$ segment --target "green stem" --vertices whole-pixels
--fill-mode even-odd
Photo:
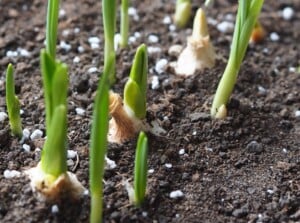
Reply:
[[[67,140],[67,110],[65,105],[60,105],[55,109],[52,121],[50,126],[45,144],[42,151],[41,160],[41,167],[44,172],[54,177],[55,179],[67,171],[67,162],[66,164],[67,156],[67,152],[65,147]]]
[[[108,119],[109,105],[109,84],[108,80],[112,64],[113,64],[113,57],[110,57],[100,80],[99,83],[95,100],[93,115],[92,127],[91,134],[90,157],[90,163],[89,174],[90,180],[91,202],[91,210],[90,223],[97,223],[102,222],[102,211],[103,183],[102,183],[104,172],[105,156],[107,148]]]
[[[102,200],[103,194],[102,189],[100,191],[96,192],[95,191],[91,192],[91,208],[90,219],[90,223],[101,223],[102,221],[102,216],[103,202],[103,198]],[[101,188],[102,188],[102,185],[99,185]],[[101,183],[102,184],[102,180]]]
[[[55,59],[56,53],[57,30],[58,23],[59,5],[59,0],[48,0],[47,14],[46,31],[46,46],[47,52],[51,55],[52,59]]]
[[[226,105],[233,90],[237,77],[239,71],[238,67],[237,69],[234,62],[233,64],[233,60],[229,60],[226,67],[218,86],[213,102],[211,110],[211,117],[215,117],[217,113],[219,108],[223,105],[227,106]]]
[[[109,72],[109,83],[111,84],[115,83],[116,79],[115,74],[115,57],[114,42],[114,38],[116,22],[116,0],[103,0],[102,3],[102,13],[103,17],[104,33],[105,40],[104,51],[104,71],[110,62],[111,64],[112,62],[112,66]],[[109,60],[113,61],[109,62]]]
[[[15,86],[13,72],[14,72],[12,64],[9,64],[7,68],[6,75],[6,103],[8,112],[9,120],[11,131],[13,135],[18,137],[21,138],[23,134],[22,131],[22,127],[20,115],[20,103],[18,98],[15,94]]]
[[[121,28],[120,26],[121,34],[121,38],[120,45],[123,49],[124,48],[128,45],[128,39],[129,21],[128,10],[129,4],[129,0],[122,0],[121,11]]]
[[[140,206],[144,200],[146,191],[147,183],[147,177],[148,167],[147,163],[148,151],[148,141],[147,137],[144,132],[140,132],[137,145],[135,158],[134,177],[134,182],[135,202],[136,206]]]

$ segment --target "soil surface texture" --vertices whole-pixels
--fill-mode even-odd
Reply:
[[[147,123],[154,122],[166,131],[160,136],[149,134],[149,167],[147,197],[142,207],[137,208],[129,203],[127,192],[123,184],[127,180],[132,183],[136,138],[121,145],[110,143],[107,156],[116,163],[116,167],[105,171],[104,186],[104,222],[184,222],[188,223],[197,222],[300,222],[300,74],[298,68],[300,64],[300,0],[272,1],[266,0],[259,20],[267,33],[263,42],[249,46],[228,106],[228,117],[223,120],[213,120],[210,116],[210,108],[215,91],[228,59],[232,35],[232,28],[222,33],[218,25],[225,21],[233,26],[238,2],[216,0],[213,7],[205,9],[208,20],[210,36],[218,57],[215,66],[185,78],[176,75],[172,69],[162,66],[166,62],[176,61],[176,57],[168,53],[169,48],[174,44],[186,45],[186,37],[191,34],[192,18],[185,29],[176,29],[172,23],[175,1],[156,0],[132,1],[130,12],[130,45],[126,48],[117,50],[117,83],[111,88],[122,95],[136,49],[142,42],[148,46],[149,70],[147,101]],[[10,135],[8,118],[0,121],[0,222],[73,222],[89,222],[90,198],[87,192],[79,202],[71,202],[66,199],[56,204],[50,204],[39,201],[31,190],[29,180],[24,171],[38,164],[45,137],[45,110],[39,61],[39,54],[44,45],[47,0],[0,0],[0,112],[7,113],[5,101],[5,71],[9,62],[15,66],[16,92],[21,102],[23,128],[31,134],[36,130],[42,130],[42,138],[29,138],[21,141]],[[57,58],[69,65],[68,117],[68,149],[77,152],[77,156],[68,158],[69,171],[75,173],[81,183],[88,189],[89,143],[93,102],[99,78],[103,68],[103,53],[104,41],[101,10],[101,1],[89,0],[74,1],[66,0],[61,2],[58,32]],[[204,1],[192,1],[194,14]],[[89,37],[98,37],[101,42],[91,45]],[[18,171],[15,177],[7,177],[8,170]],[[169,195],[175,191],[182,195],[174,198]],[[290,9],[292,17],[283,13]]]

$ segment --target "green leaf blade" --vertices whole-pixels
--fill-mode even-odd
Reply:
[[[146,192],[147,184],[147,177],[148,167],[147,163],[148,151],[148,139],[145,133],[141,132],[139,135],[136,151],[135,161],[134,176],[134,183],[135,201],[137,206],[140,206],[144,200]]]

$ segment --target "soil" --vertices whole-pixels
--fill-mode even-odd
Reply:
[[[127,193],[122,183],[126,179],[132,180],[134,155],[136,139],[121,145],[109,144],[108,157],[116,162],[117,167],[105,171],[104,206],[104,222],[290,222],[300,222],[300,120],[294,113],[300,110],[300,75],[295,68],[300,64],[300,2],[296,0],[265,1],[260,21],[268,34],[263,42],[249,47],[230,101],[228,118],[221,120],[212,120],[209,115],[209,108],[219,80],[224,70],[233,33],[221,33],[211,21],[221,22],[235,17],[236,1],[215,1],[214,7],[205,10],[210,19],[209,30],[219,59],[214,67],[187,78],[177,77],[170,68],[159,74],[154,68],[157,62],[164,58],[171,62],[177,59],[168,55],[168,48],[175,44],[185,44],[187,35],[191,33],[192,18],[186,29],[170,31],[169,24],[163,24],[163,19],[174,13],[174,1],[145,0],[131,2],[137,10],[139,21],[135,21],[131,15],[130,34],[137,32],[141,34],[128,47],[117,52],[117,82],[113,87],[114,91],[121,94],[129,73],[132,60],[137,46],[142,43],[159,48],[159,52],[149,54],[149,78],[147,122],[155,120],[166,130],[166,134],[159,136],[149,134],[149,168],[147,197],[142,207],[136,208],[129,204]],[[74,1],[61,1],[62,14],[59,21],[58,42],[63,41],[72,46],[69,51],[58,47],[57,57],[69,65],[70,84],[68,102],[68,129],[69,149],[78,151],[78,160],[69,161],[69,170],[75,173],[84,186],[88,189],[88,152],[93,100],[103,62],[103,34],[100,1],[90,0]],[[0,5],[0,111],[6,111],[5,100],[5,68],[10,61],[15,66],[16,92],[22,103],[22,124],[31,132],[38,128],[45,133],[44,103],[39,65],[39,52],[44,46],[46,1],[36,0],[1,0]],[[0,222],[89,222],[90,196],[86,195],[77,203],[64,200],[57,204],[58,212],[53,211],[56,206],[38,201],[32,192],[24,170],[37,165],[44,139],[19,141],[10,135],[7,119],[0,123]],[[19,47],[30,52],[29,56],[7,57],[7,50],[16,51]],[[295,13],[290,21],[282,19],[281,12],[287,6],[291,6]],[[87,39],[92,36],[100,37],[100,49],[91,49]],[[22,176],[8,179],[2,175],[6,169],[20,171]],[[185,196],[175,199],[170,198],[170,191],[181,190]],[[158,76],[160,84],[157,89],[151,89],[152,76]],[[148,37],[152,33],[160,39],[157,43],[150,42]],[[280,37],[278,41],[272,41],[269,35],[275,31]],[[84,115],[77,115],[75,108],[85,109]],[[89,67],[97,67],[99,71],[92,73],[88,72]],[[193,14],[200,4],[193,0]],[[24,142],[30,146],[30,152],[23,150]],[[80,58],[79,64],[72,61],[76,56]],[[77,49],[82,45],[84,53]]]

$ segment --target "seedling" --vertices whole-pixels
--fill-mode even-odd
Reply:
[[[84,190],[83,186],[79,182],[74,174],[70,172],[67,172],[66,154],[67,136],[67,105],[66,101],[67,97],[68,77],[67,72],[68,70],[66,65],[58,61],[54,61],[48,53],[45,50],[41,50],[41,64],[45,98],[46,104],[46,126],[47,138],[44,145],[41,156],[41,160],[37,166],[27,171],[31,180],[31,187],[37,192],[40,199],[52,202],[59,200],[63,197],[67,196],[72,199],[78,199],[82,194]]]
[[[239,2],[236,20],[232,43],[231,48],[229,59],[226,67],[218,86],[213,102],[211,110],[211,116],[214,118],[222,118],[226,117],[227,112],[226,106],[227,104],[237,78],[238,73],[248,45],[251,33],[259,15],[264,1],[262,0],[239,0]],[[222,112],[219,111],[222,110]]]
[[[20,103],[18,98],[15,94],[15,90],[14,75],[13,77],[14,70],[12,64],[9,64],[7,68],[6,75],[6,102],[8,113],[10,126],[12,134],[13,135],[19,137],[17,138],[21,138],[23,134],[22,131],[22,127],[20,115]]]
[[[113,58],[111,69],[110,71],[109,69],[109,80],[110,84],[111,84],[115,83],[116,79],[115,74],[115,55],[114,42],[114,38],[116,22],[116,0],[103,0],[102,3],[102,13],[103,17],[104,33],[105,42],[104,51],[104,70],[108,70],[106,68],[110,62],[109,63],[110,58]]]
[[[206,18],[204,11],[200,8],[198,9],[194,19],[193,30],[192,35],[187,38],[187,46],[181,53],[178,58],[177,64],[175,68],[176,74],[186,76],[192,75],[198,70],[202,70],[205,68],[212,68],[215,63],[215,52],[209,37],[208,28]]]
[[[148,151],[148,141],[147,137],[144,132],[140,132],[137,145],[135,158],[134,177],[134,191],[135,197],[134,202],[136,206],[140,206],[143,202],[145,197],[147,184],[147,177],[148,167],[147,163]]]
[[[104,172],[105,156],[107,148],[108,119],[109,95],[109,82],[108,80],[110,72],[111,67],[113,63],[113,57],[111,57],[108,66],[106,66],[99,83],[95,100],[93,115],[92,129],[91,134],[90,157],[90,167],[89,172],[90,180],[91,202],[91,208],[90,223],[97,223],[102,222],[103,193],[103,183],[102,183]]]
[[[191,8],[192,8],[191,4],[191,0],[177,0],[176,3],[175,9],[174,22],[177,27],[182,28],[186,26],[190,18],[191,14]]]
[[[146,45],[142,44],[143,45],[139,46],[136,52],[129,78],[124,88],[124,107],[122,104],[122,99],[119,94],[114,93],[110,91],[109,107],[109,111],[112,117],[110,122],[109,141],[119,143],[123,143],[123,142],[132,138],[141,130],[145,128],[142,119],[144,119],[146,115],[146,99],[147,83],[148,61],[147,50]]]
[[[59,8],[59,0],[48,0],[47,14],[46,33],[46,49],[47,51],[50,55],[52,59],[54,59],[56,55],[56,51],[57,31],[58,20]]]
[[[136,207],[140,207],[143,202],[145,198],[147,183],[147,177],[148,167],[147,163],[148,151],[148,141],[147,137],[144,132],[140,132],[137,144],[135,157],[134,176],[134,188],[126,179],[123,183],[128,194],[130,203],[135,205]]]
[[[129,0],[122,0],[121,3],[121,11],[120,26],[120,30],[121,36],[120,45],[123,49],[124,48],[128,45],[128,39],[129,21],[128,11],[129,5]]]

